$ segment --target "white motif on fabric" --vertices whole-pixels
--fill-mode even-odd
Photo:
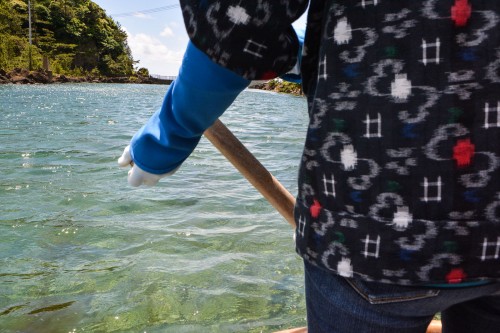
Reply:
[[[439,16],[437,12],[436,14],[435,8],[436,2],[439,0],[426,0],[428,1],[424,1],[422,5],[422,12],[423,16],[428,18],[437,20],[438,19],[444,19],[444,18]]]
[[[450,138],[455,137],[459,137],[467,135],[469,133],[468,129],[463,126],[459,124],[451,124],[447,125],[444,125],[436,129],[430,141],[424,147],[424,152],[427,158],[438,161],[444,161],[452,159],[452,151],[446,149],[445,152],[446,156],[440,156],[444,152],[440,152],[440,144],[443,142],[447,142]]]
[[[368,216],[377,221],[386,223],[389,225],[393,225],[393,219],[387,217],[393,215],[397,212],[398,207],[402,207],[406,206],[404,203],[403,198],[398,194],[389,192],[387,193],[382,193],[377,196],[377,203],[373,204],[369,209]]]
[[[340,59],[347,63],[358,63],[362,61],[366,55],[366,49],[374,44],[378,39],[378,35],[374,29],[368,28],[353,28],[349,22],[345,17],[337,17],[344,10],[335,10],[333,14],[331,11],[328,15],[324,30],[324,39],[333,39],[337,45],[344,45],[351,42],[354,33],[362,33],[364,38],[364,43],[360,45],[350,45],[352,50],[352,51],[345,50],[339,54]]]
[[[462,222],[454,221],[446,221],[443,230],[447,230],[451,232],[456,236],[467,236],[470,234],[469,227],[471,226],[466,225],[461,221]],[[466,212],[463,214],[467,214],[471,212]],[[453,212],[455,213],[454,216],[458,212]]]
[[[267,48],[267,46],[263,44],[258,43],[252,40],[248,40],[243,51],[250,54],[254,55],[256,57],[261,58],[263,57],[263,53]]]
[[[412,148],[402,148],[400,149],[388,149],[386,153],[392,159],[404,159],[404,164],[401,164],[397,161],[392,160],[385,165],[385,168],[389,170],[395,170],[396,173],[400,175],[410,175],[410,167],[417,166],[417,159],[410,156],[414,153]]]
[[[490,260],[495,260],[499,258],[500,250],[500,237],[497,237],[497,239],[491,242],[489,240],[486,236],[482,244],[482,250],[481,261]]]
[[[341,162],[343,165],[345,170],[348,171],[352,170],[356,167],[358,159],[357,158],[357,154],[352,145],[345,145],[341,152],[340,157],[341,155]]]
[[[403,62],[398,60],[385,59],[373,65],[373,71],[375,74],[367,79],[366,87],[366,91],[369,95],[374,96],[381,96],[379,97],[387,96],[391,96],[392,94],[386,86],[381,88],[386,88],[386,92],[381,92],[378,86],[381,80],[390,76],[400,74],[403,69]],[[390,69],[386,72],[385,70],[386,68]]]
[[[361,95],[361,91],[357,90],[350,90],[350,85],[346,83],[340,83],[338,86],[338,92],[333,92],[328,97],[335,101],[341,100],[339,102],[335,102],[334,105],[335,110],[339,111],[350,110],[354,110],[357,104],[357,98]]]
[[[369,5],[377,6],[376,5],[378,4],[378,0],[361,0],[361,6],[364,8]]]
[[[306,225],[306,219],[302,216],[300,216],[299,219],[297,229],[297,233],[298,231],[299,235],[303,237]]]
[[[407,78],[407,74],[398,74],[395,76],[395,80],[391,83],[391,95],[395,98],[401,100],[407,100],[408,96],[410,96],[412,87],[411,80],[410,82]]]
[[[374,29],[366,28],[360,28],[356,29],[352,29],[353,32],[360,31],[364,34],[364,38],[365,40],[364,44],[357,46],[353,47],[355,51],[344,51],[339,54],[340,59],[347,63],[359,63],[365,58],[366,54],[366,49],[375,44],[378,38],[378,36]]]
[[[342,133],[330,133],[324,140],[324,144],[319,150],[323,158],[327,161],[333,163],[340,163],[344,165],[344,168],[348,168],[350,170],[355,167],[357,159],[357,155],[352,144],[352,140],[346,135]],[[338,156],[339,153],[341,156],[341,161],[334,159],[334,156]],[[344,155],[338,150],[345,151]],[[336,148],[338,149],[331,149]]]
[[[365,258],[371,257],[378,258],[379,256],[380,247],[381,243],[381,239],[379,235],[377,235],[377,237],[373,239],[371,239],[369,234],[367,234],[365,239],[361,241],[365,244],[364,249],[362,252]]]
[[[348,278],[354,277],[353,276],[353,267],[351,264],[351,260],[347,258],[342,258],[342,260],[338,263],[337,268],[337,273],[341,276]]]
[[[328,197],[329,196],[334,197],[336,196],[335,187],[336,182],[335,182],[333,173],[332,175],[331,173],[328,179],[324,173],[323,175],[323,183],[324,189],[323,194]]]
[[[402,268],[403,269],[392,270],[388,269],[384,269],[383,268],[382,273],[385,277],[392,278],[390,279],[379,279],[380,283],[395,283],[401,285],[399,286],[404,286],[411,285],[411,282],[407,279],[402,279],[402,277],[409,273],[408,272],[407,270]],[[396,277],[399,279],[394,279]],[[397,282],[392,282],[395,281]]]
[[[422,57],[421,62],[425,65],[432,63],[439,64],[441,60],[440,57],[440,51],[441,43],[439,38],[436,38],[435,42],[433,43],[427,43],[427,41],[426,40],[422,40],[422,45],[421,43],[422,51]]]
[[[311,226],[316,234],[320,236],[324,236],[329,232],[330,232],[332,228],[336,223],[335,219],[331,211],[327,210],[323,210],[323,215],[324,217],[322,221],[312,223]]]
[[[478,29],[474,29],[471,34],[473,36],[469,36],[465,33],[458,34],[456,37],[458,44],[463,47],[472,47],[477,46],[484,42],[488,39],[489,31],[490,30],[494,31],[497,27],[500,21],[499,16],[495,12],[491,11],[481,11],[477,12],[482,16],[484,25]],[[475,21],[479,21],[477,18]]]
[[[227,15],[230,21],[237,25],[247,25],[250,20],[250,16],[249,16],[244,8],[239,6],[230,6],[227,11]]]
[[[496,50],[496,59],[486,66],[485,70],[486,74],[485,75],[485,79],[489,80],[494,83],[500,83],[500,50]]]
[[[395,227],[396,230],[403,230],[407,228],[412,221],[413,218],[411,213],[409,212],[409,208],[407,207],[397,207],[397,210],[393,218],[393,223]]]
[[[460,212],[455,211],[449,213],[449,218],[453,220],[470,220],[474,218],[475,213],[474,211],[470,211]]]
[[[413,230],[411,237],[403,236],[395,240],[395,244],[399,245],[401,249],[410,253],[419,251],[423,249],[427,242],[425,241],[435,239],[438,233],[436,223],[432,221],[424,220],[419,220],[418,226],[424,225],[425,229],[423,233],[417,234],[416,230]]]
[[[498,193],[497,193],[495,198],[493,202],[488,205],[487,206],[485,210],[485,214],[487,218],[491,221],[498,222],[496,223],[500,222],[500,192]]]
[[[192,37],[196,35],[197,33],[197,23],[195,19],[195,15],[191,7],[189,6],[185,6],[182,10],[183,12],[186,29],[187,34]]]
[[[365,133],[362,137],[369,138],[381,138],[382,136],[382,118],[380,113],[378,113],[376,118],[370,118],[369,114],[366,115],[366,119],[363,122],[365,123],[366,129]]]
[[[227,65],[227,64],[231,57],[231,55],[221,49],[220,45],[216,44],[211,48],[206,50],[206,53],[209,57],[217,59],[218,64],[222,65],[223,66]]]
[[[307,184],[308,183],[303,183],[301,187],[301,191],[300,192],[302,196],[301,197],[302,200],[304,200],[308,197],[315,197],[316,195],[316,193],[313,187],[312,186]]]
[[[342,244],[338,242],[331,242],[328,247],[328,249],[324,252],[323,252],[321,257],[321,261],[325,267],[333,271],[336,271],[338,263],[338,262],[339,261],[334,259],[339,255],[344,256],[342,257],[347,257],[349,256],[349,252],[347,248]],[[335,265],[333,266],[330,265],[330,257],[332,257],[332,261],[334,260],[336,261],[331,264]]]
[[[211,27],[215,37],[220,40],[226,39],[231,33],[235,25],[229,27],[225,29],[219,25],[225,23],[225,20],[220,19],[225,16],[221,12],[221,2],[215,2],[214,4],[210,5],[207,11],[206,17],[207,23],[209,23]]]
[[[496,107],[490,107],[489,103],[486,103],[484,109],[484,126],[483,126],[485,129],[497,127],[500,127],[500,101],[498,101]]]
[[[394,25],[389,25],[383,28],[382,31],[387,34],[393,34],[396,39],[400,39],[405,37],[409,34],[409,30],[417,25],[417,21],[412,19],[410,20],[405,20],[411,13],[411,11],[407,9],[404,9],[398,13],[387,14],[385,17],[384,23],[390,23],[402,21],[398,26]]]
[[[441,176],[438,176],[436,180],[431,182],[427,177],[424,177],[424,179],[421,185],[423,188],[423,195],[420,199],[421,201],[426,202],[441,202],[442,198],[442,191],[443,183],[441,179]]]
[[[314,102],[316,111],[314,115],[312,117],[311,122],[309,126],[310,129],[316,129],[321,128],[322,124],[322,120],[326,115],[329,109],[329,105],[327,101],[323,99],[318,98],[314,100]],[[349,143],[351,141],[345,138],[344,139],[344,140],[348,140]]]
[[[460,176],[460,181],[465,187],[470,188],[482,188],[488,185],[488,184],[491,179],[491,175],[499,168],[500,164],[500,160],[494,153],[490,152],[475,152],[475,159],[481,161],[481,163],[476,163],[479,165],[487,165],[487,169],[481,170],[474,173],[466,174]],[[487,158],[487,163],[485,163],[481,160],[483,156]]]
[[[268,23],[271,19],[272,11],[270,7],[269,1],[261,0],[256,0],[258,1],[254,4],[256,7],[254,15],[252,15],[252,23],[256,25],[257,26],[262,26]]]
[[[473,90],[478,90],[482,88],[480,84],[476,82],[475,73],[471,70],[461,70],[463,71],[453,72],[448,75],[448,79],[451,84],[449,84],[444,92],[446,94],[454,94],[458,96],[460,100],[465,100],[470,99]]]
[[[417,275],[421,281],[429,281],[429,277],[430,271],[434,269],[438,269],[445,264],[450,265],[459,265],[462,260],[461,256],[451,253],[438,253],[433,256],[430,260],[428,264],[423,266],[417,271]]]
[[[492,11],[473,11],[472,13],[476,16],[480,15],[482,19],[474,17],[474,22],[482,22],[483,24],[480,28],[472,30],[470,34],[464,33],[457,34],[456,39],[459,45],[463,47],[472,47],[477,46],[487,40],[489,30],[492,30],[496,28],[500,20],[497,14]],[[423,16],[434,20],[443,19],[450,19],[450,16],[440,17],[436,10],[436,5],[439,0],[429,0],[424,2],[422,9]]]
[[[355,220],[351,218],[341,218],[339,225],[343,227],[355,229],[358,228],[358,222]]]
[[[336,43],[340,45],[349,43],[349,42],[352,38],[352,30],[350,25],[347,20],[348,19],[344,17],[340,19],[339,19],[336,26],[334,30],[334,39]]]
[[[318,80],[327,80],[328,78],[328,72],[326,56],[320,61],[318,67],[319,65],[318,76]]]
[[[430,113],[429,109],[430,109],[436,105],[438,101],[440,96],[434,87],[418,86],[412,88],[412,94],[411,98],[419,99],[422,95],[425,95],[425,102],[420,105],[419,104],[415,114],[407,110],[399,112],[398,116],[400,120],[404,123],[411,124],[419,123],[425,121]],[[411,99],[407,102],[411,105]]]
[[[304,166],[305,166],[307,170],[312,170],[315,168],[319,167],[319,164],[315,157],[318,155],[317,151],[312,149],[304,149],[304,151],[302,157],[302,162]]]
[[[358,162],[362,162],[366,162],[368,171],[368,174],[361,175],[357,177],[348,177],[347,182],[352,189],[359,190],[367,190],[373,185],[372,180],[378,176],[380,172],[380,168],[378,164],[372,159],[358,159]],[[357,169],[360,170],[361,168],[358,163]]]

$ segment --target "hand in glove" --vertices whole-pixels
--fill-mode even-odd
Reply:
[[[134,135],[130,142],[130,146],[126,147],[118,162],[120,166],[133,166],[128,175],[128,182],[133,186],[147,185],[154,186],[162,177],[173,174],[188,157],[196,147],[203,133],[232,103],[239,93],[248,86],[249,81],[235,73],[213,62],[210,58],[191,43],[189,43],[177,78],[170,86],[165,97],[161,108],[151,116],[147,123]]]
[[[155,186],[161,178],[171,175],[176,172],[178,168],[168,173],[159,175],[150,173],[140,169],[137,165],[133,163],[130,152],[130,144],[124,150],[121,156],[118,160],[119,167],[126,167],[130,165],[132,168],[128,173],[128,183],[132,186],[137,187],[142,185],[151,186]]]

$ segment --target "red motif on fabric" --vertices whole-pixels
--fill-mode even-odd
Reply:
[[[462,27],[466,25],[470,17],[472,12],[472,8],[468,1],[469,0],[455,0],[455,4],[454,5],[451,9],[451,17],[457,27]]]
[[[457,269],[453,269],[446,275],[446,279],[448,283],[452,284],[457,283],[461,283],[466,277],[466,275],[462,268],[455,268]]]
[[[276,78],[279,75],[275,72],[273,71],[270,71],[263,73],[261,77],[258,79],[263,80],[268,80]]]
[[[465,139],[463,140],[458,140],[453,150],[453,157],[456,161],[458,167],[465,167],[470,165],[473,156],[475,151],[475,145],[471,143],[470,139]]]
[[[319,215],[322,208],[322,207],[318,201],[316,200],[314,200],[314,202],[312,206],[310,207],[310,211],[311,215],[313,218],[317,218]]]

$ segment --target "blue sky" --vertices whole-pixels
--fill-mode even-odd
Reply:
[[[177,75],[184,51],[188,42],[188,37],[185,31],[180,8],[177,0],[92,0],[97,4],[109,15],[119,22],[128,35],[128,43],[132,51],[134,59],[140,61],[137,66],[149,68],[150,74],[169,75]],[[296,24],[305,25],[303,17]]]
[[[177,0],[92,0],[107,12],[106,13],[119,22],[128,35],[128,43],[132,51],[134,59],[140,61],[137,67],[144,67],[148,68],[151,74],[170,75],[177,75],[181,60],[188,41],[188,38],[184,28],[181,11]],[[164,7],[172,7],[172,9],[158,11],[151,13],[142,13],[151,9],[163,8]],[[124,17],[118,14],[129,14]]]

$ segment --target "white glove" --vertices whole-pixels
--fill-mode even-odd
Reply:
[[[130,165],[132,168],[128,173],[128,182],[131,186],[136,187],[143,185],[150,186],[155,186],[161,178],[174,174],[178,168],[168,173],[159,175],[150,173],[140,169],[137,165],[133,163],[130,152],[130,145],[124,148],[124,150],[121,156],[118,160],[119,167],[126,167]]]

